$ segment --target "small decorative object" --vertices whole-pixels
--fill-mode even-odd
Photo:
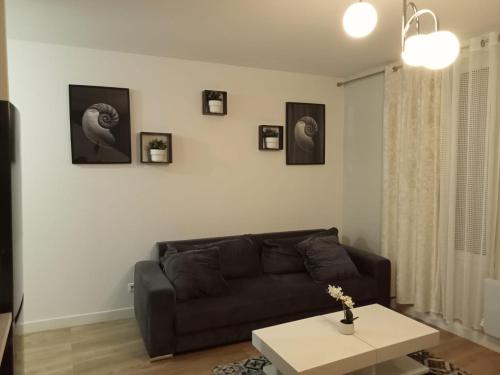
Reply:
[[[222,91],[210,90],[204,90],[202,93],[203,114],[216,115],[227,115],[227,92]]]
[[[342,288],[329,285],[328,288],[328,294],[334,298],[338,301],[341,301],[343,309],[344,315],[344,319],[340,320],[338,327],[339,332],[345,335],[352,335],[354,332],[354,320],[358,319],[358,317],[353,317],[353,314],[351,310],[353,308],[354,304],[351,297],[343,294]]]
[[[164,164],[172,162],[172,135],[169,133],[142,132],[138,135],[140,136],[141,163],[145,163]]]
[[[167,145],[165,141],[161,139],[152,139],[154,140],[150,141],[148,146],[149,148],[150,156],[150,160],[153,162],[166,162],[167,160],[167,150],[166,152]]]
[[[208,94],[208,101],[209,109],[210,113],[219,113],[219,114],[223,112],[223,104],[222,97],[221,93],[214,91],[213,91]]]
[[[73,85],[69,85],[70,124],[72,160],[72,164],[94,164],[131,163],[130,114],[129,90],[125,88],[119,88]]]
[[[259,125],[259,150],[283,150],[283,126],[265,125]]]
[[[286,143],[287,147],[286,158],[286,163],[290,165],[303,164],[301,165],[314,164],[325,164],[325,104],[294,103],[288,102],[286,105]]]

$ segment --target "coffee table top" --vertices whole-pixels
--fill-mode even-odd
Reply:
[[[316,374],[327,372],[332,375],[343,374],[403,356],[409,353],[437,345],[439,341],[439,331],[378,304],[353,309],[354,315],[360,317],[355,322],[355,335],[341,335],[335,327],[343,316],[342,311],[283,324],[253,331],[252,340],[254,346],[285,374]]]

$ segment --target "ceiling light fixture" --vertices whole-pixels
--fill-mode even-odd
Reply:
[[[421,66],[430,69],[434,70],[446,68],[454,62],[460,53],[460,44],[458,38],[452,33],[448,31],[440,31],[438,18],[434,12],[429,9],[418,10],[415,3],[403,0],[402,33],[402,51],[401,56],[405,64],[417,67]],[[376,9],[370,4],[361,0],[350,5],[345,12],[343,18],[343,27],[347,34],[355,38],[361,38],[366,36],[372,32],[376,27],[378,18]],[[428,15],[432,16],[433,22],[433,31],[427,34],[421,34],[421,18]],[[413,12],[409,18],[408,15],[409,10]],[[416,31],[413,35],[409,35],[412,30]]]
[[[364,2],[360,1],[349,6],[345,12],[343,18],[343,27],[347,34],[355,38],[361,38],[366,36],[372,32],[376,27],[378,18],[376,10],[371,4]]]
[[[418,10],[414,3],[403,0],[402,35],[402,51],[401,56],[405,64],[412,66],[422,66],[426,68],[434,70],[446,68],[454,62],[458,56],[460,51],[460,44],[458,38],[452,33],[448,31],[439,31],[439,23],[436,14],[432,11],[428,9]],[[428,34],[420,34],[421,18],[424,14],[432,16],[434,23],[434,31]],[[409,36],[408,35],[414,23],[416,34]],[[407,17],[409,8],[413,13],[409,18]]]

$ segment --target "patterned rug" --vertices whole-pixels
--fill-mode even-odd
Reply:
[[[264,356],[261,356],[241,361],[218,366],[213,369],[213,375],[264,375],[263,368],[270,363]],[[408,355],[412,358],[423,364],[430,369],[428,375],[472,375],[459,369],[449,362],[443,359],[434,356],[430,353],[426,351],[421,351]]]

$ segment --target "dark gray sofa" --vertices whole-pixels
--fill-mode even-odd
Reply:
[[[227,280],[231,291],[229,295],[180,301],[176,300],[176,291],[163,272],[158,261],[141,261],[136,264],[134,279],[135,284],[134,301],[135,315],[149,355],[153,359],[167,356],[173,354],[251,339],[252,330],[312,316],[340,310],[342,306],[326,293],[327,284],[318,284],[313,281],[307,272],[287,274],[261,274],[257,276]],[[387,259],[365,251],[345,246],[351,258],[362,275],[358,278],[335,282],[336,285],[341,285],[346,293],[352,296],[358,306],[376,303],[388,306],[390,295],[390,264]],[[309,235],[317,233],[322,230],[307,230],[250,235],[261,248],[263,240]],[[168,244],[197,245],[234,237],[223,237],[170,242],[158,242],[159,257],[165,253]]]

